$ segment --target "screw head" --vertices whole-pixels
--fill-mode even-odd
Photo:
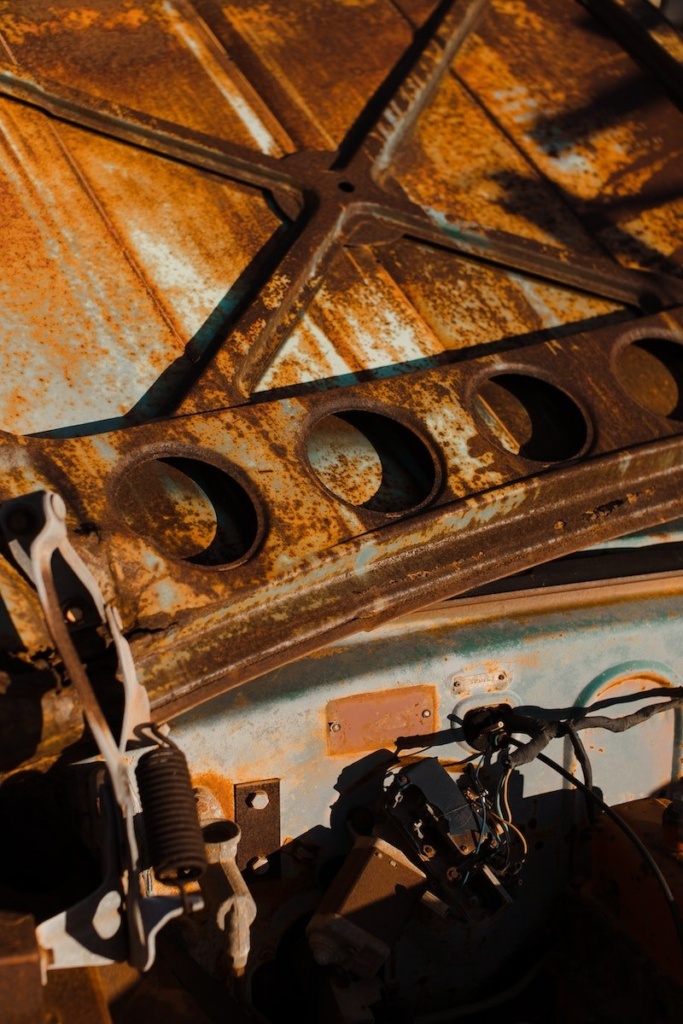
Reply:
[[[431,718],[432,714],[432,713],[430,709],[424,709],[421,713],[421,717],[425,719]]]
[[[76,603],[70,603],[65,606],[64,611],[64,617],[69,624],[76,624],[82,621],[84,617],[84,612],[81,606]]]
[[[265,809],[269,804],[269,796],[265,790],[257,790],[247,795],[246,802],[250,808],[257,810]]]
[[[329,722],[329,731],[335,733],[341,731],[341,724],[338,722]]]
[[[268,858],[261,854],[251,860],[248,865],[251,871],[255,874],[264,874],[269,871],[270,865]]]

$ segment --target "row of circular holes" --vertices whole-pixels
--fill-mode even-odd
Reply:
[[[126,523],[169,555],[199,565],[224,566],[244,561],[252,551],[260,528],[255,505],[243,487],[226,472],[208,463],[189,458],[171,457],[149,460],[131,469],[119,487],[118,500]],[[438,464],[426,445],[412,430],[386,415],[351,409],[319,420],[308,435],[308,460],[319,481],[337,498],[353,506],[388,515],[402,514],[429,501],[438,485]],[[569,460],[582,452],[589,440],[588,422],[576,402],[563,391],[541,378],[515,373],[504,373],[488,378],[478,389],[473,401],[475,413],[498,445],[510,453],[544,463]],[[674,419],[683,419],[683,346],[670,339],[663,337],[637,340],[619,350],[616,371],[625,390],[639,404],[655,414]]]

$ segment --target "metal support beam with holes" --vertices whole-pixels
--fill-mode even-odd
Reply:
[[[676,385],[681,365],[683,283],[675,259],[622,259],[615,229],[602,231],[588,199],[567,192],[544,113],[531,136],[498,103],[475,55],[498,52],[500,13],[482,1],[444,2],[423,17],[399,4],[378,70],[332,145],[311,131],[296,143],[254,92],[249,92],[267,149],[201,129],[189,113],[152,113],[142,90],[137,106],[92,54],[82,82],[63,81],[38,42],[8,26],[11,54],[0,71],[0,106],[10,138],[43,135],[59,177],[77,167],[84,210],[64,209],[65,223],[85,216],[90,237],[118,239],[99,278],[113,281],[139,320],[121,325],[101,362],[83,361],[94,384],[87,398],[73,381],[70,341],[50,356],[65,365],[60,404],[5,402],[5,432],[0,439],[3,499],[43,488],[61,493],[82,554],[106,595],[116,599],[157,718],[165,719],[334,640],[544,561],[680,514],[683,437]],[[144,174],[172,209],[186,193],[173,176],[214,190],[205,211],[237,189],[263,227],[257,251],[227,299],[181,347],[166,310],[170,300],[150,247],[137,250],[120,194],[107,192],[105,161],[113,174]],[[534,225],[501,196],[476,219],[456,174],[448,188],[438,185],[431,120],[447,95],[474,124],[490,155],[487,174],[507,182],[520,159],[544,170],[538,185],[546,211]],[[4,647],[29,660],[50,646],[33,594],[15,570],[2,563],[0,583],[8,614]],[[232,37],[229,23],[210,2],[194,13],[183,2],[171,24],[156,12],[148,24],[163,49],[178,32],[209,64]],[[380,353],[371,365],[350,357],[324,310],[348,296],[358,307],[343,316],[367,327]],[[507,20],[509,80],[543,97],[534,39]],[[674,214],[678,163],[656,222],[637,210],[634,230],[679,253]],[[683,116],[660,97],[650,97],[643,116],[662,156],[672,148]],[[66,695],[58,719],[45,716],[40,753],[56,752],[79,733],[78,714]],[[145,397],[136,396],[128,340],[141,323],[152,323]],[[296,350],[304,324],[308,348],[324,320],[338,378]],[[548,12],[539,0],[537,15],[557,37],[585,32],[570,9]],[[374,300],[384,303],[398,334],[414,338],[405,360],[372,319]],[[625,182],[645,158],[630,126],[619,173]],[[81,290],[84,268],[65,261],[60,275]],[[14,313],[27,337],[36,335],[36,320],[19,305]],[[24,162],[35,183],[44,173],[34,147]],[[462,316],[443,290],[468,297],[473,313]],[[615,47],[611,60],[628,77],[630,61]],[[27,239],[36,226],[29,216],[16,227]],[[75,46],[67,27],[55,47]],[[595,160],[590,180],[608,180]],[[126,28],[127,46],[144,45]],[[17,263],[15,287],[27,287]],[[475,295],[498,295],[493,306]]]

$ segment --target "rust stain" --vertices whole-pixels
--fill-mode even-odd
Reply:
[[[227,820],[234,820],[234,782],[229,780],[219,773],[214,771],[206,771],[191,775],[193,788],[202,788],[208,790],[218,801]]]

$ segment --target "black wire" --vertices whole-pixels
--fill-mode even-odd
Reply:
[[[680,688],[676,688],[677,696],[667,701],[649,705],[631,714],[615,718],[585,714],[579,717],[569,716],[567,720],[555,720],[547,721],[513,712],[508,718],[508,729],[512,732],[524,732],[532,737],[527,743],[518,743],[518,751],[508,751],[506,758],[507,767],[519,767],[532,761],[548,746],[552,739],[569,734],[570,728],[576,733],[581,730],[592,728],[601,728],[614,733],[620,733],[646,721],[658,714],[683,707],[683,695]],[[574,709],[573,716],[580,712],[590,712],[593,708]]]
[[[584,794],[585,798],[588,817],[591,824],[596,821],[595,805],[591,797],[594,796],[592,766],[584,744],[572,723],[566,723],[566,732],[572,744],[576,758],[582,770],[586,789],[590,791],[590,796],[586,793]]]
[[[638,836],[622,817],[592,790],[557,763],[546,755],[539,753],[538,759],[563,777],[580,790],[598,806],[604,812],[632,843],[643,857],[652,871],[663,893],[669,908],[679,943],[683,955],[683,921],[674,896],[664,875],[650,852]]]
[[[629,715],[613,718],[606,716],[586,716],[582,718],[572,718],[573,727],[578,730],[589,728],[600,728],[617,733],[625,731],[648,720],[657,714],[683,706],[683,696],[678,688],[678,696],[666,701],[649,705]]]

